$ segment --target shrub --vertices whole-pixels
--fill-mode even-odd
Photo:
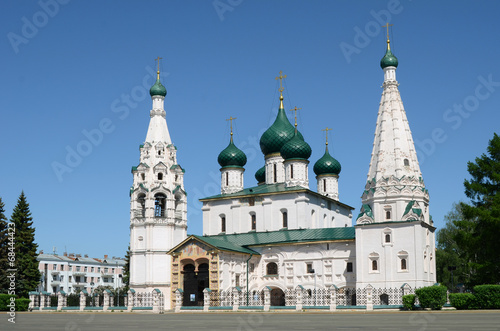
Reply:
[[[475,303],[477,306],[477,308],[484,309],[500,309],[500,285],[478,285],[473,288],[475,299]]]
[[[16,307],[16,311],[27,311],[29,306],[29,304],[31,300],[27,298],[19,298],[15,300]]]
[[[0,294],[0,311],[7,311],[11,308],[7,306],[11,301],[10,297],[15,297],[14,295],[4,294]]]
[[[442,307],[446,302],[446,298],[447,290],[446,286],[440,285],[434,286],[424,287],[416,290],[416,294],[422,308],[430,308],[434,310],[438,310],[442,308]]]
[[[409,310],[414,310],[415,308],[415,301],[416,297],[415,294],[407,294],[409,295],[405,295],[402,297],[403,305],[404,309]]]
[[[450,304],[458,310],[467,309],[473,308],[475,301],[475,297],[473,294],[469,293],[450,293],[449,297],[450,301]]]

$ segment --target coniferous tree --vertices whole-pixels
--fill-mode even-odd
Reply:
[[[482,284],[496,284],[500,282],[500,241],[497,237],[500,233],[500,137],[495,133],[493,139],[489,141],[489,145],[487,149],[488,155],[483,154],[473,162],[468,162],[468,169],[471,179],[464,182],[466,196],[471,200],[471,205],[462,203],[461,207],[464,218],[454,223],[459,229],[455,238],[457,244],[461,246],[469,257],[469,264],[473,272],[471,276],[471,285]]]
[[[129,286],[130,276],[130,246],[129,244],[125,257],[125,264],[123,270],[123,283],[126,288],[130,287]]]
[[[15,238],[16,266],[17,271],[16,278],[16,294],[21,297],[27,297],[29,292],[35,290],[39,283],[41,275],[38,268],[37,253],[38,246],[35,242],[35,229],[33,226],[33,220],[24,192],[22,192],[11,216],[11,222],[15,224],[15,229],[16,233]]]
[[[8,230],[7,219],[4,214],[5,210],[4,209],[4,203],[0,197],[0,293],[7,293],[9,286],[9,281],[7,278],[7,270],[9,269],[8,260]]]

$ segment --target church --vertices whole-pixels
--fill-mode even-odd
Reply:
[[[165,297],[164,309],[172,309],[176,293],[183,293],[182,306],[203,305],[204,289],[215,291],[238,289],[252,294],[267,288],[278,297],[289,289],[301,288],[311,290],[331,288],[398,288],[405,285],[413,288],[432,285],[436,282],[435,263],[435,229],[429,211],[429,196],[422,177],[410,129],[396,80],[397,59],[391,51],[388,37],[386,52],[380,62],[384,77],[371,159],[359,211],[340,200],[339,183],[341,165],[328,150],[328,128],[324,155],[319,160],[310,160],[311,148],[295,123],[290,123],[284,110],[281,80],[285,77],[280,71],[279,108],[275,121],[259,138],[264,164],[255,174],[256,185],[244,186],[246,156],[233,140],[232,125],[228,145],[218,156],[221,180],[221,194],[202,198],[203,235],[187,235],[187,218],[186,195],[183,182],[184,170],[177,162],[176,149],[169,134],[164,107],[166,89],[160,81],[159,69],[156,82],[151,88],[152,106],[146,140],[140,147],[140,162],[132,168],[133,182],[130,193],[130,288],[136,291],[161,291]],[[317,192],[309,188],[310,179],[317,182]],[[310,161],[316,177],[309,179]],[[273,305],[285,304],[283,298]]]

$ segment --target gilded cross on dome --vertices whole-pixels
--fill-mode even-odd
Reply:
[[[297,110],[303,109],[301,108],[294,107],[293,109],[290,109],[290,111],[294,111],[295,124],[294,125],[296,129],[297,127]]]
[[[279,76],[274,79],[278,80],[279,78],[280,82],[280,86],[279,90],[281,95],[283,91],[284,91],[284,89],[282,85],[282,83],[283,79],[287,77],[287,75],[283,75],[283,73],[281,70],[279,73]]]
[[[155,60],[155,63],[157,60],[157,79],[159,79],[160,69],[160,59],[162,59],[162,58],[158,56]]]
[[[332,129],[327,127],[328,128],[324,129],[321,130],[326,132],[326,145],[328,145],[328,131],[331,131]]]
[[[233,132],[232,121],[238,118],[233,118],[231,115],[229,119],[226,119],[226,121],[230,121],[230,128],[231,142],[232,140]]]

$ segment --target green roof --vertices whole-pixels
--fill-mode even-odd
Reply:
[[[255,172],[255,177],[258,183],[264,183],[266,180],[265,169],[266,171],[265,166],[264,166],[257,170],[256,174]]]
[[[341,166],[339,162],[329,154],[328,147],[326,147],[324,155],[314,164],[313,171],[314,171],[316,175],[338,175],[341,171]]]
[[[232,137],[231,137],[229,145],[219,154],[218,158],[218,162],[221,167],[230,167],[228,166],[237,167],[242,167],[247,163],[247,158],[244,152],[239,149],[234,145]]]
[[[299,186],[287,187],[286,188],[284,183],[278,183],[274,184],[269,184],[261,185],[244,189],[238,192],[227,194],[220,194],[200,199],[200,201],[212,199],[225,198],[230,198],[244,196],[253,195],[268,194],[284,192],[304,191],[308,190],[303,187]]]
[[[264,155],[281,152],[280,151],[285,143],[292,139],[295,134],[295,130],[294,126],[290,123],[287,117],[284,109],[280,107],[276,119],[272,125],[263,134],[260,139],[260,148]],[[303,141],[303,137],[301,133],[297,131],[297,135]]]
[[[391,66],[397,67],[398,65],[398,60],[393,54],[390,49],[389,42],[388,43],[386,53],[382,59],[381,58],[380,65],[382,69]]]
[[[245,247],[249,247],[259,245],[292,243],[320,241],[351,240],[355,238],[355,227],[337,227],[335,228],[307,229],[287,230],[264,232],[254,232],[238,234],[232,234],[208,236],[196,236],[200,239],[210,244],[210,240],[215,243],[231,244]]]
[[[249,254],[260,254],[248,248],[242,247],[229,241],[220,240],[216,238],[205,236],[207,237],[197,235],[193,235],[193,236],[202,241],[219,249],[227,251],[232,251]]]
[[[165,97],[167,93],[166,89],[161,83],[159,77],[159,71],[158,74],[157,80],[154,85],[150,88],[150,94],[151,96],[158,95]]]
[[[307,160],[311,156],[312,150],[308,143],[302,139],[296,134],[288,142],[284,144],[280,151],[281,156],[286,160],[293,159],[302,159]]]

